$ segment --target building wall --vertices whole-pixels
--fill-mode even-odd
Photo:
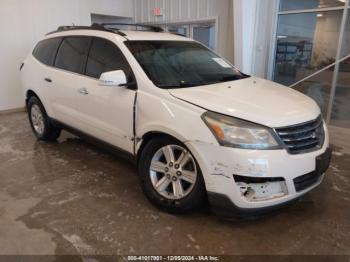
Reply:
[[[61,25],[70,25],[73,23],[77,25],[90,25],[91,21],[91,13],[118,16],[124,16],[133,17],[133,1],[127,0],[49,0],[0,0],[0,31],[1,35],[0,54],[0,111],[5,110],[22,107],[24,106],[19,79],[19,67],[21,63],[32,48],[34,44],[48,32],[56,29]]]
[[[134,17],[136,22],[141,23],[164,24],[169,23],[203,21],[217,18],[218,24],[218,39],[216,45],[217,52],[229,60],[233,62],[233,32],[232,27],[233,21],[232,4],[232,0],[134,0]],[[163,16],[154,16],[152,10],[156,7],[163,8],[164,11]]]
[[[96,14],[92,14],[91,17],[91,23],[128,23],[133,23],[133,17],[129,17],[129,18],[118,16],[104,15]]]

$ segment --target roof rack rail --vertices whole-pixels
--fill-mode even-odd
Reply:
[[[120,23],[100,23],[102,24],[96,23],[94,23],[90,26],[74,26],[76,25],[68,26],[59,26],[57,30],[48,33],[45,35],[48,35],[60,32],[75,30],[96,30],[109,32],[118,34],[122,36],[126,36],[127,35],[122,32],[120,32],[118,28],[114,28],[114,26],[132,26],[136,27],[136,31],[148,31],[159,32],[163,32],[164,30],[160,27],[149,25],[138,24]],[[138,27],[148,28],[150,30],[138,30]]]
[[[105,27],[99,24],[94,24],[91,26],[74,26],[76,25],[68,26],[59,26],[57,30],[48,33],[45,35],[49,35],[55,33],[67,31],[74,30],[96,30],[112,32],[116,33],[115,30],[105,28]]]
[[[162,32],[164,31],[161,27],[157,26],[142,24],[124,23],[103,23],[99,24],[93,24],[93,26],[102,26],[107,29],[114,29],[121,30],[118,28],[112,28],[115,26],[131,26],[136,27],[136,30],[134,31],[149,31],[158,32]],[[147,28],[150,30],[138,30],[138,27]]]
[[[91,26],[74,26],[76,25],[70,26],[62,26],[58,27],[58,31],[70,30],[77,29],[99,29],[104,30],[105,28],[101,26],[97,25],[99,24],[94,24]]]
[[[186,37],[188,37],[184,34],[182,34],[177,32],[173,32],[169,31],[168,33],[179,36]]]

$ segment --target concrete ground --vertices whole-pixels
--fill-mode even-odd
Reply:
[[[208,207],[187,215],[175,216],[160,212],[147,201],[141,190],[134,166],[126,161],[110,154],[66,133],[60,139],[58,143],[45,143],[36,141],[29,126],[25,112],[0,116],[0,254],[82,254],[86,255],[111,254],[203,254],[266,254],[270,255],[297,254],[302,255],[309,254],[330,255],[335,254],[350,255],[350,179],[349,175],[350,157],[342,148],[336,147],[332,165],[322,185],[306,196],[298,203],[274,215],[253,221],[224,221],[209,212]]]

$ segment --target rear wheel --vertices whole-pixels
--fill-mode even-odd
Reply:
[[[144,192],[151,202],[161,209],[171,213],[183,213],[189,211],[198,207],[202,204],[206,194],[203,178],[199,167],[193,156],[187,148],[181,143],[173,138],[163,137],[151,141],[147,144],[141,154],[139,165],[139,172],[141,179]]]
[[[39,140],[49,141],[53,141],[57,139],[60,135],[61,130],[59,128],[55,127],[51,124],[44,107],[38,98],[34,96],[31,96],[27,104],[28,117],[29,117],[30,124],[35,135]]]

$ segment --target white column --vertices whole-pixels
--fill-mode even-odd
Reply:
[[[262,0],[233,0],[234,2],[233,6],[234,28],[234,47],[235,65],[242,71],[247,74],[251,74],[253,70],[253,54],[255,35],[256,14],[257,2]]]
[[[273,36],[275,17],[277,13],[278,0],[233,0],[234,30],[234,45],[235,65],[242,71],[247,74],[252,74],[261,77],[267,77],[270,57],[272,56],[271,51],[271,46],[275,40]]]

